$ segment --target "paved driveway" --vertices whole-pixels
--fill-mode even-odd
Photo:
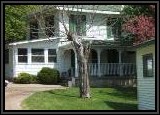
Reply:
[[[34,92],[41,91],[49,90],[58,89],[63,89],[67,88],[59,85],[49,85],[33,84],[14,84],[10,83],[6,88],[5,86],[5,110],[22,110],[21,106],[20,106],[22,101],[27,97],[34,93]]]

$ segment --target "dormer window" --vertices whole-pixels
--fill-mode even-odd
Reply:
[[[54,24],[54,16],[52,15],[48,16],[46,16],[45,19],[45,31],[47,36],[50,37],[54,36],[54,31],[55,33],[54,29],[55,31]]]
[[[121,32],[120,31],[120,26],[121,28],[120,24],[120,20],[117,18],[109,18],[107,21],[107,38],[110,39],[114,39],[119,37]]]
[[[38,39],[38,21],[37,20],[34,20],[30,21],[30,39]]]
[[[72,32],[80,36],[85,36],[86,34],[86,16],[84,15],[70,15],[69,22],[69,28],[70,32]]]

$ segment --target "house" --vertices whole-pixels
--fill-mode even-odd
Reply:
[[[83,39],[92,41],[92,48],[89,61],[89,72],[91,76],[95,76],[98,78],[109,76],[113,77],[116,76],[135,76],[135,67],[136,61],[135,54],[135,49],[129,46],[121,46],[117,40],[119,36],[121,31],[120,27],[117,23],[113,26],[110,24],[119,18],[122,7],[121,5],[102,5],[96,10],[90,9],[90,5],[85,6],[79,9],[73,8],[71,4],[66,6],[70,6],[66,9],[68,13],[63,12],[63,17],[60,12],[64,9],[61,6],[52,8],[54,9],[48,11],[52,13],[46,13],[44,20],[45,24],[38,21],[31,14],[28,19],[28,28],[30,28],[27,34],[27,37],[25,41],[21,41],[8,44],[5,48],[6,49],[5,56],[5,74],[6,78],[11,79],[17,76],[20,72],[25,72],[36,75],[41,69],[43,67],[49,67],[58,69],[62,77],[70,69],[70,76],[74,78],[78,78],[78,69],[77,58],[75,50],[72,46],[70,41],[66,41],[66,35],[64,35],[65,29],[63,25],[64,23],[67,29],[73,32],[76,32],[79,37],[80,35]],[[45,25],[50,29],[42,29]],[[57,28],[52,28],[51,26],[55,26]],[[107,19],[105,18],[108,17],[107,21],[103,19]],[[84,32],[87,28],[89,29]],[[49,38],[45,36],[49,36]],[[41,16],[38,17],[41,18]]]
[[[138,108],[141,110],[155,110],[155,39],[151,39],[149,40],[144,42],[138,45],[136,45],[136,51],[137,69],[137,90],[138,96],[137,94],[138,104]]]

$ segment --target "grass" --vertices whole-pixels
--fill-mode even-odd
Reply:
[[[91,88],[91,96],[93,96],[89,99],[85,99],[79,98],[79,89],[77,88],[69,88],[67,89],[62,89],[52,90],[48,91],[38,92],[25,99],[22,104],[24,109],[31,110],[136,110],[137,108],[136,89],[132,88]]]

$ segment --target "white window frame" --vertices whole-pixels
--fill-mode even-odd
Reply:
[[[26,48],[18,48],[17,51],[17,62],[20,64],[24,64],[28,63],[28,49]],[[19,49],[26,49],[27,53],[26,55],[19,55],[18,52]],[[27,58],[27,62],[19,62],[19,57],[23,57],[26,56]]]
[[[55,55],[49,55],[49,50],[55,50],[56,52],[56,49],[48,49],[48,63],[57,63],[57,51]],[[56,62],[49,62],[49,57],[53,57],[54,58],[55,57],[56,58]]]
[[[31,51],[31,63],[45,63],[45,51],[44,53],[45,50],[41,48],[32,48]],[[32,50],[33,50],[36,49],[43,50],[43,55],[33,55]],[[32,61],[33,57],[42,57],[43,56],[44,57],[44,61],[42,62],[33,62],[33,59]]]

